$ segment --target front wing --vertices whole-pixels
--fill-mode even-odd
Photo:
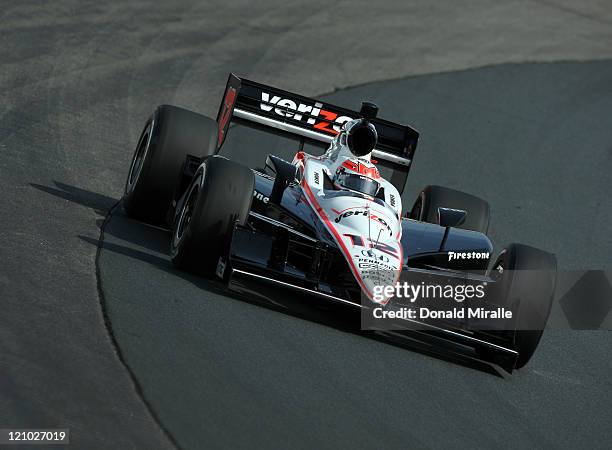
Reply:
[[[245,293],[262,292],[257,286],[265,285],[272,289],[266,290],[266,296],[270,298],[290,292],[304,294],[323,301],[342,305],[362,312],[379,305],[363,299],[358,285],[352,276],[340,251],[328,242],[323,242],[289,227],[281,222],[251,211],[247,226],[235,226],[231,244],[225,257],[221,258],[217,273],[233,290]],[[430,323],[415,320],[403,319],[401,329],[376,331],[377,334],[395,342],[415,341],[446,356],[456,356],[462,359],[484,362],[509,372],[514,368],[518,355],[507,334],[469,329],[469,324],[450,321]],[[419,276],[447,282],[453,278],[462,282],[471,277],[476,281],[483,281],[482,275],[418,269]],[[401,305],[388,304],[387,309],[399,309]],[[403,273],[413,272],[412,268]]]

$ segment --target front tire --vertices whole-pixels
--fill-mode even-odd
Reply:
[[[408,217],[415,220],[437,224],[438,222],[438,208],[440,207],[465,210],[467,214],[464,223],[457,227],[480,232],[485,234],[488,232],[490,213],[490,207],[488,202],[470,194],[441,186],[429,185],[420,193]]]
[[[510,332],[513,344],[519,355],[515,367],[520,368],[526,365],[533,355],[540,341],[549,316],[554,296],[556,281],[556,259],[554,255],[532,247],[520,244],[512,244],[502,251],[490,272],[491,277],[499,282],[499,296],[501,304],[510,308],[515,314],[514,330]]]
[[[214,273],[219,259],[229,248],[234,224],[245,225],[252,202],[255,181],[253,171],[245,166],[218,156],[214,156],[207,159],[200,167],[186,193],[181,208],[176,217],[172,232],[171,253],[173,264],[180,269],[200,274],[209,275]]]
[[[134,154],[126,182],[123,200],[123,209],[129,217],[156,225],[164,225],[168,210],[173,200],[183,165],[188,154],[199,157],[212,155],[216,150],[217,124],[213,119],[194,112],[170,105],[160,105],[145,125]]]

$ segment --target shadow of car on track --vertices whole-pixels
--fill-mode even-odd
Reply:
[[[99,215],[105,216],[108,212],[119,200],[112,197],[94,192],[58,181],[53,181],[55,187],[47,186],[35,183],[29,183],[30,186],[40,191],[69,201],[76,204],[90,208]]]

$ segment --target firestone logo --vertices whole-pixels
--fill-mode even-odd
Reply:
[[[460,252],[448,251],[448,261],[460,259],[490,259],[490,252]]]
[[[260,105],[261,110],[268,112],[274,110],[274,113],[282,117],[289,118],[310,125],[315,129],[330,134],[335,135],[339,133],[342,125],[346,122],[354,119],[348,116],[341,116],[335,112],[323,109],[323,104],[318,102],[313,105],[309,105],[301,103],[297,103],[293,100],[274,96],[271,97],[269,93],[262,92],[262,101]],[[325,120],[318,120],[319,117]]]

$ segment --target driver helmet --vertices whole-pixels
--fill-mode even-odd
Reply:
[[[370,162],[358,159],[348,158],[338,167],[333,179],[334,186],[338,189],[352,191],[374,197],[378,194],[380,187],[379,181],[380,177],[378,170],[374,164]]]

